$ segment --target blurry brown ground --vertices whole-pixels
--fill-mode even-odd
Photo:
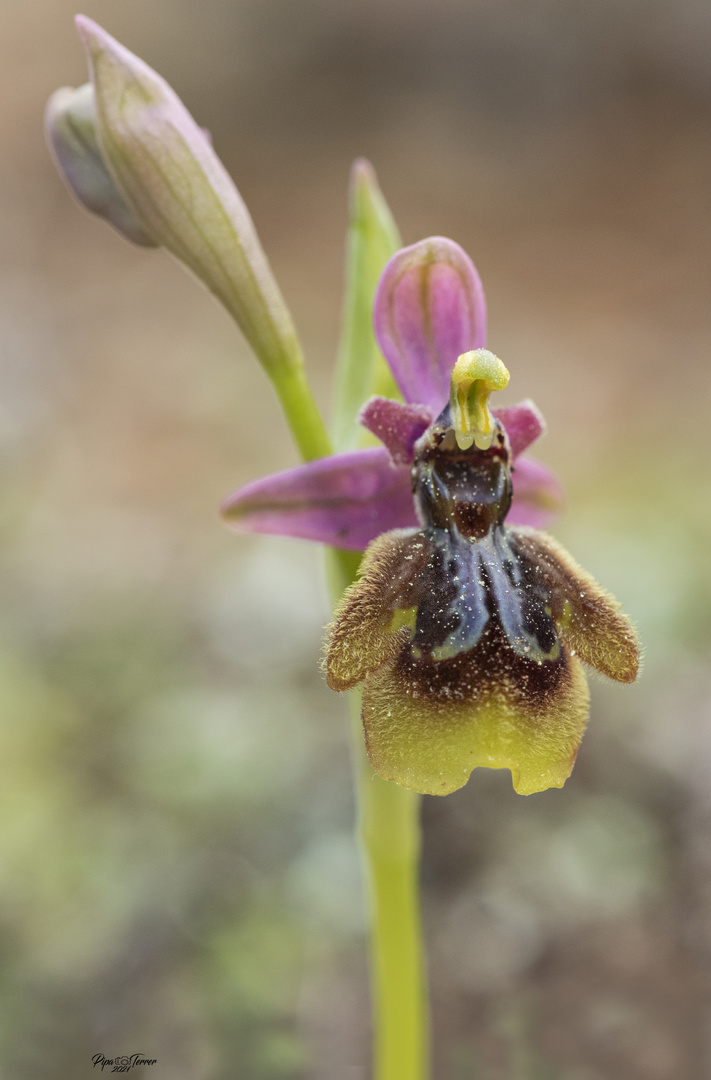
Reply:
[[[574,775],[563,791],[519,799],[507,774],[478,772],[456,796],[425,802],[424,902],[431,960],[436,1080],[696,1080],[711,1075],[711,687],[710,452],[711,8],[698,0],[593,1],[337,0],[93,0],[85,10],[167,77],[206,127],[244,194],[297,321],[324,408],[338,332],[347,170],[357,154],[372,159],[407,243],[434,232],[456,237],[476,260],[489,296],[491,344],[513,372],[510,399],[534,396],[550,425],[539,455],[558,470],[569,492],[569,509],[555,532],[636,618],[647,649],[645,677],[632,689],[594,684],[593,716]],[[266,381],[223,311],[165,255],[136,250],[74,206],[51,168],[39,131],[44,100],[56,86],[86,81],[68,0],[4,0],[1,51],[0,431],[3,483],[0,643],[0,1032],[4,1076],[56,1080],[89,1076],[93,1053],[154,1056],[151,1080],[366,1080],[369,1036],[363,928],[343,704],[324,688],[317,663],[327,613],[319,553],[302,543],[234,537],[219,524],[215,507],[234,486],[297,460]]]

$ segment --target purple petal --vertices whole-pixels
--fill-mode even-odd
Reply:
[[[486,338],[486,306],[480,279],[472,262],[460,246],[447,238],[433,237],[401,250],[389,260],[381,277],[374,303],[374,326],[379,343],[406,401],[426,403],[438,414],[448,399],[451,373],[459,354],[484,346]]]
[[[376,536],[391,529],[418,525],[411,490],[409,468],[394,467],[387,449],[375,447],[323,458],[293,469],[271,475],[248,484],[225,501],[221,511],[231,527],[239,531],[274,534],[318,541],[340,548],[363,550]]]
[[[385,445],[395,465],[408,465],[412,462],[414,444],[435,419],[434,412],[425,405],[406,405],[384,397],[374,396],[364,405],[359,414],[359,422],[369,430]]]
[[[506,521],[513,525],[526,525],[542,529],[562,511],[564,504],[564,494],[562,486],[556,476],[544,465],[532,458],[522,457],[516,463],[512,472],[513,490],[513,502]]]
[[[502,422],[508,436],[514,460],[528,448],[545,430],[545,422],[541,413],[529,398],[524,401],[511,407],[492,410],[494,414]]]

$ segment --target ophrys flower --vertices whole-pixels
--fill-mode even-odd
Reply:
[[[363,686],[363,720],[370,762],[380,776],[424,793],[446,794],[463,785],[476,766],[511,769],[515,790],[525,794],[564,784],[572,769],[589,713],[588,688],[581,660],[616,681],[633,682],[640,662],[635,632],[615,601],[550,537],[534,528],[559,502],[559,488],[548,470],[517,456],[541,431],[540,415],[531,403],[491,413],[488,396],[508,383],[508,371],[497,357],[483,348],[485,311],[478,275],[465,253],[452,242],[436,237],[397,253],[385,268],[375,302],[375,330],[406,404],[375,397],[365,405],[360,420],[383,441],[387,450],[372,448],[324,459],[248,486],[227,502],[225,512],[237,527],[307,537],[346,547],[368,547],[358,581],[347,590],[335,614],[327,651],[327,679],[334,690]]]

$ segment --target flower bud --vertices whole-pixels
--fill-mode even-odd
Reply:
[[[120,193],[145,233],[180,259],[219,298],[235,320],[272,378],[301,369],[301,352],[292,321],[269,266],[247,208],[207,137],[172,89],[158,74],[87,17],[78,16],[75,23],[87,53],[96,103],[96,135],[103,160]]]
[[[87,210],[107,220],[130,241],[145,246],[158,246],[141,226],[120,193],[102,157],[96,137],[94,89],[90,83],[75,89],[65,87],[56,91],[49,100],[45,116],[45,128],[47,140],[57,167],[77,201]]]

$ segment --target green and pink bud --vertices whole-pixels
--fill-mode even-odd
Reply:
[[[47,114],[47,133],[57,164],[77,199],[88,209],[103,216],[132,241],[166,248],[190,269],[228,309],[273,380],[302,371],[301,350],[290,315],[268,263],[247,208],[233,182],[213,148],[210,139],[165,80],[89,18],[78,16],[75,22],[88,59],[92,87],[61,91],[51,99]]]

